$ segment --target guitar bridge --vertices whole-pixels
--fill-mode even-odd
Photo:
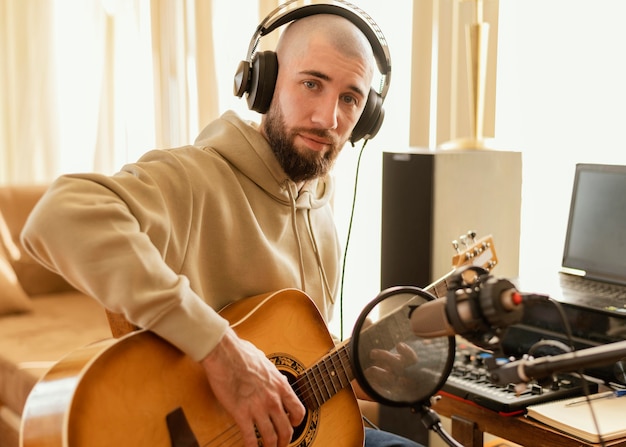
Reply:
[[[198,441],[193,433],[182,408],[183,407],[179,407],[168,414],[167,413],[166,419],[172,447],[199,447]]]

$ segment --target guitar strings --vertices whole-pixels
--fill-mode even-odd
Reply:
[[[237,442],[241,440],[241,434],[237,426],[231,424],[226,430],[222,432],[213,439],[203,444],[202,443],[202,447],[215,446],[234,446]],[[227,436],[225,439],[222,437]]]
[[[337,350],[331,353],[305,372],[294,381],[293,386],[294,390],[299,397],[309,408],[313,410],[319,407],[341,390],[350,386],[350,374],[349,355],[344,345]]]
[[[233,424],[226,429],[211,440],[203,444],[202,447],[213,446],[230,446],[241,445],[242,435],[237,425]]]

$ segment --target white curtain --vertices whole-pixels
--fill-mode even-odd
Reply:
[[[0,110],[0,184],[49,182],[61,173],[88,170],[110,173],[153,147],[168,147],[187,143],[193,140],[200,126],[217,116],[218,104],[212,30],[212,2],[199,0],[170,1],[166,0],[0,0],[0,90],[4,92]]]
[[[59,161],[59,140],[55,69],[56,60],[53,42],[53,6],[48,2],[1,0],[0,5],[0,91],[3,98],[0,108],[0,181],[7,183],[29,182],[43,179],[47,172],[57,169]],[[41,45],[42,41],[50,44]]]

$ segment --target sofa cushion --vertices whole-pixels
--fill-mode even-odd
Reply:
[[[28,395],[35,384],[53,364],[67,354],[92,342],[112,337],[104,310],[98,302],[78,292],[66,292],[57,294],[30,298],[34,308],[31,312],[0,317],[0,404],[4,404],[17,415],[21,414]]]
[[[30,299],[20,285],[14,272],[12,267],[2,252],[2,247],[0,247],[0,316],[8,314],[26,312],[32,310],[33,306]]]
[[[29,295],[37,295],[74,290],[72,286],[59,275],[47,269],[32,258],[24,249],[20,240],[20,235],[25,222],[33,208],[48,187],[43,186],[9,186],[0,188],[0,245],[3,249],[24,291]]]

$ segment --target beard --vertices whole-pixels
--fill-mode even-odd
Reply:
[[[306,181],[326,175],[332,167],[339,153],[340,148],[335,139],[328,131],[321,129],[300,127],[291,129],[287,129],[282,111],[274,102],[267,113],[263,130],[271,148],[283,170],[292,181],[297,182]],[[328,140],[333,142],[325,153],[305,149],[300,151],[293,142],[297,134],[302,131]]]

